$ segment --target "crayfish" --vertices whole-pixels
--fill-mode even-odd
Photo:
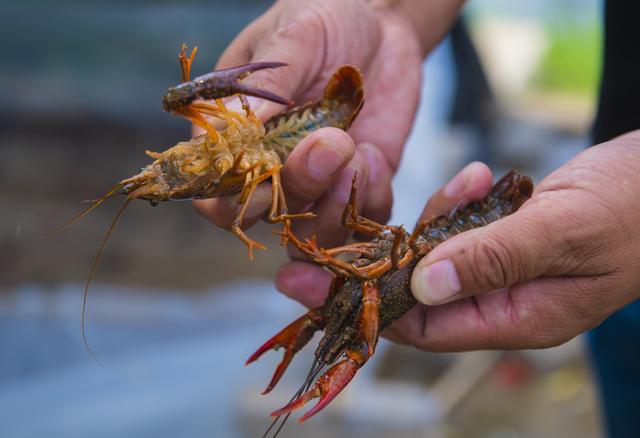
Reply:
[[[246,94],[288,105],[289,101],[269,91],[242,83],[241,79],[258,70],[284,67],[286,64],[278,62],[259,62],[217,71],[189,80],[191,67],[197,48],[187,58],[184,44],[179,54],[183,83],[169,89],[163,99],[163,107],[168,111],[186,118],[206,132],[161,152],[145,151],[154,161],[136,174],[119,182],[108,192],[64,225],[70,224],[84,216],[107,199],[115,195],[126,195],[127,201],[114,220],[114,224],[130,200],[141,199],[156,205],[160,202],[174,200],[212,198],[239,193],[238,202],[241,206],[230,230],[246,244],[253,259],[253,248],[266,249],[263,245],[249,238],[242,229],[243,216],[257,187],[263,181],[272,180],[272,201],[267,220],[271,223],[281,222],[289,229],[291,219],[315,217],[312,212],[289,214],[280,179],[280,169],[297,144],[309,133],[323,127],[348,129],[363,104],[363,78],[358,69],[349,65],[341,66],[329,80],[321,99],[285,111],[262,123],[251,110]],[[228,109],[221,98],[238,94],[242,104],[243,113]],[[214,123],[222,124],[220,128],[215,128]]]
[[[248,365],[268,350],[284,348],[284,355],[264,393],[271,391],[281,378],[295,354],[305,346],[317,331],[324,330],[324,335],[315,352],[315,359],[306,381],[287,405],[271,414],[276,417],[270,429],[274,426],[279,417],[298,409],[314,398],[319,398],[319,402],[300,418],[304,421],[324,408],[339,394],[374,353],[380,332],[411,309],[416,303],[410,290],[410,277],[417,262],[436,246],[451,237],[464,231],[483,226],[515,212],[533,193],[533,184],[530,178],[513,171],[498,181],[484,201],[471,203],[462,209],[418,223],[411,235],[400,226],[383,225],[358,215],[356,208],[356,180],[354,176],[350,198],[342,217],[342,225],[358,232],[374,236],[373,240],[327,249],[318,248],[315,237],[303,241],[296,237],[290,229],[285,231],[290,242],[315,263],[324,266],[335,275],[324,304],[309,311],[270,339],[247,360]],[[353,255],[350,261],[336,257],[343,254]],[[322,369],[329,366],[328,371],[313,382]]]
[[[285,236],[290,229],[292,218],[308,219],[314,217],[312,212],[289,214],[280,176],[282,165],[299,142],[309,133],[324,127],[333,127],[347,130],[363,105],[363,79],[359,69],[350,65],[342,65],[328,81],[322,98],[284,111],[262,123],[252,111],[246,96],[250,95],[287,105],[291,102],[267,90],[245,84],[241,80],[253,72],[260,70],[286,67],[282,62],[259,62],[211,72],[190,80],[191,67],[197,48],[187,57],[187,46],[182,45],[179,55],[183,82],[167,91],[162,102],[165,111],[184,117],[205,131],[201,134],[161,152],[145,151],[154,161],[146,166],[138,173],[117,183],[112,189],[66,223],[65,227],[79,220],[106,200],[116,195],[125,195],[126,199],[107,231],[92,266],[85,288],[82,319],[84,340],[84,313],[88,288],[95,273],[98,260],[115,225],[130,201],[136,199],[149,201],[154,206],[163,201],[212,198],[238,194],[239,211],[229,230],[248,246],[251,260],[254,248],[267,249],[263,245],[248,237],[242,229],[243,218],[257,186],[270,179],[272,186],[272,200],[267,219],[271,223],[284,223]],[[229,109],[221,98],[238,95],[242,105],[242,112]]]

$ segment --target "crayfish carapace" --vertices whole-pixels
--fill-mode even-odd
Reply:
[[[247,364],[256,360],[268,350],[284,348],[284,355],[264,393],[270,392],[280,379],[295,354],[308,343],[316,331],[323,330],[324,334],[315,352],[315,359],[306,381],[288,404],[272,414],[275,418],[272,428],[280,417],[300,408],[315,397],[320,401],[299,420],[304,421],[329,404],[351,380],[373,354],[381,331],[412,308],[416,303],[410,290],[410,277],[417,262],[436,246],[456,234],[486,225],[516,211],[533,193],[533,184],[530,178],[513,171],[502,178],[483,201],[471,203],[464,208],[417,224],[411,235],[400,226],[386,226],[359,216],[356,210],[356,189],[354,177],[350,199],[341,218],[343,225],[357,232],[372,235],[374,240],[328,249],[319,248],[314,237],[303,242],[287,229],[289,241],[315,263],[322,265],[334,273],[334,278],[327,298],[322,306],[310,310],[264,344],[248,359]],[[336,256],[342,254],[352,254],[350,262]],[[330,366],[329,370],[314,382],[321,370]]]
[[[284,67],[286,64],[278,62],[260,62],[211,72],[190,81],[190,70],[197,47],[187,57],[185,44],[179,54],[183,83],[169,89],[163,99],[163,106],[167,111],[186,118],[204,130],[203,134],[182,142],[162,152],[146,152],[154,161],[146,166],[138,173],[123,180],[64,225],[70,225],[83,217],[106,200],[116,195],[125,195],[126,199],[107,231],[93,263],[85,289],[85,296],[106,242],[119,218],[132,199],[148,200],[153,206],[163,201],[213,198],[228,195],[238,194],[239,212],[229,229],[246,244],[252,259],[254,248],[266,249],[263,245],[249,238],[242,229],[242,221],[253,194],[260,183],[270,180],[272,185],[272,202],[267,218],[270,223],[284,223],[284,235],[288,235],[292,218],[313,218],[313,212],[289,214],[280,176],[282,165],[299,142],[309,133],[326,126],[347,130],[363,105],[363,77],[356,67],[345,65],[337,69],[327,83],[323,96],[319,100],[286,110],[263,123],[252,112],[246,94],[285,104],[291,102],[265,89],[250,86],[240,80],[258,70]],[[221,98],[238,95],[243,109],[235,111],[227,107]],[[84,338],[84,308],[83,304],[83,334]]]

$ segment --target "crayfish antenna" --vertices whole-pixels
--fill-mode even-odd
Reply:
[[[303,393],[307,391],[317,376],[324,368],[325,364],[316,356],[304,381],[289,401],[289,404]],[[280,424],[273,434],[273,438],[276,438],[287,422],[291,414],[287,413],[282,420]],[[270,425],[264,433],[262,438],[266,438],[270,432],[280,420],[282,416],[276,416]]]
[[[100,205],[106,200],[119,192],[123,187],[123,183],[118,183],[113,187],[105,194],[99,198],[95,200],[89,201],[93,203],[81,211],[73,217],[65,222],[63,225],[47,234],[47,237],[53,237],[67,228],[80,220]]]
[[[99,365],[102,365],[95,354],[90,347],[87,341],[85,328],[86,312],[86,307],[89,288],[97,269],[97,265],[100,259],[107,242],[117,222],[128,205],[132,198],[128,198],[117,213],[106,232],[97,252],[94,260],[84,289],[81,316],[81,328],[83,344],[88,352]],[[96,202],[98,203],[110,196],[118,189],[114,188],[113,190]],[[96,203],[92,207],[96,207]]]

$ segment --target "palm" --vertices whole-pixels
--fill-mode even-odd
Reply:
[[[396,21],[385,21],[381,26],[379,39],[376,45],[360,53],[350,54],[339,49],[347,45],[339,39],[349,39],[349,35],[333,35],[337,40],[328,53],[317,82],[318,88],[325,84],[326,80],[339,65],[346,63],[355,64],[362,69],[365,79],[366,99],[361,113],[349,132],[357,143],[368,142],[380,147],[393,169],[397,166],[403,146],[412,125],[418,103],[421,77],[420,72],[420,53],[414,37]]]
[[[417,38],[410,30],[410,26],[399,18],[388,14],[384,17],[364,1],[344,2],[340,0],[306,1],[284,1],[278,3],[261,18],[248,27],[229,47],[220,59],[219,68],[268,58],[288,63],[288,68],[256,73],[252,80],[300,103],[319,98],[328,79],[341,64],[352,64],[361,69],[365,77],[366,101],[361,113],[349,132],[356,143],[367,142],[377,145],[384,154],[392,168],[396,167],[415,115],[419,97],[421,52]],[[267,116],[282,109],[278,107],[267,112]]]

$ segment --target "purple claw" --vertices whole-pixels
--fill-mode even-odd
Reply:
[[[278,103],[284,105],[288,106],[292,106],[293,102],[274,93],[267,90],[249,86],[241,83],[237,83],[235,88],[237,93],[248,95],[261,98]]]
[[[203,84],[203,89],[201,93],[203,98],[212,98],[225,97],[229,95],[239,93],[262,98],[285,105],[291,104],[291,101],[269,91],[244,84],[239,81],[255,71],[283,67],[288,64],[281,62],[257,62],[215,71],[206,74],[196,78],[194,82]]]
[[[288,64],[281,62],[257,62],[210,72],[198,77],[189,82],[182,83],[169,89],[163,99],[163,107],[170,112],[178,111],[187,106],[197,99],[216,99],[238,94],[248,95],[261,98],[285,105],[292,105],[291,101],[269,91],[242,83],[239,81],[252,73],[260,70],[283,67]]]
[[[220,75],[228,76],[232,76],[237,79],[241,79],[254,72],[259,70],[277,68],[286,66],[289,64],[282,62],[267,62],[260,62],[250,63],[238,66],[213,71],[203,75],[194,79],[194,81],[203,80]]]

